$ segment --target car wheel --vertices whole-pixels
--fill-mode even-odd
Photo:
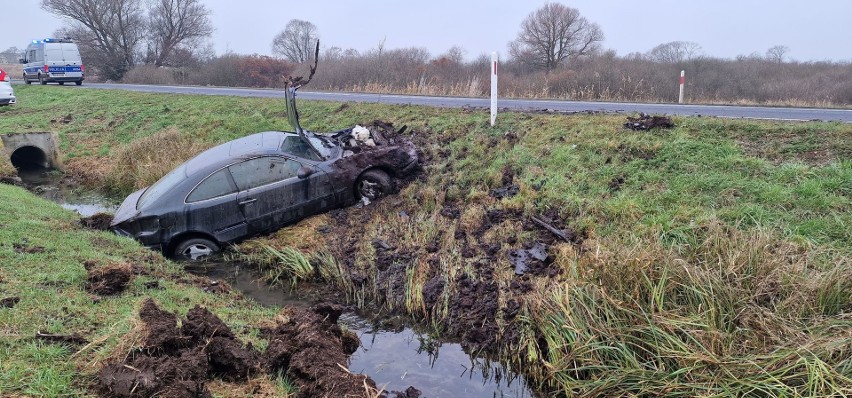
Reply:
[[[200,261],[220,251],[219,245],[205,238],[192,238],[182,242],[176,246],[174,253],[173,252],[175,258],[188,261]]]
[[[77,81],[74,83],[78,86],[81,86],[83,83],[83,81],[81,80]]]
[[[39,74],[38,77],[38,79],[41,85],[46,85],[47,83],[44,79],[43,75]]]
[[[23,79],[26,84],[30,85],[32,84],[32,80],[31,82],[27,77],[26,74],[23,74]]]
[[[59,82],[59,85],[63,85],[66,83],[64,82]]]
[[[393,181],[388,174],[381,170],[373,169],[365,172],[359,177],[356,183],[356,192],[359,197],[374,200],[385,196],[389,194],[394,190]]]

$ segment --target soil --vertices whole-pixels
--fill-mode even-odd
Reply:
[[[17,305],[20,301],[20,297],[15,296],[13,297],[8,297],[1,299],[0,300],[0,308],[12,308]]]
[[[265,357],[265,368],[271,373],[284,372],[299,388],[299,397],[373,397],[377,396],[375,383],[367,376],[349,373],[343,366],[348,362],[348,357],[359,345],[354,343],[359,339],[351,332],[342,330],[336,322],[343,311],[341,306],[327,304],[320,304],[308,310],[288,308],[283,311],[279,321],[275,327],[264,331],[264,335],[270,340]]]
[[[658,128],[667,128],[665,129],[676,127],[670,117],[662,116],[653,116],[642,113],[637,117],[627,117],[627,121],[624,125],[625,128],[633,130],[648,130]]]
[[[87,273],[87,277],[86,290],[94,294],[101,295],[114,295],[122,292],[129,286],[134,276],[134,269],[130,264],[124,263],[114,263],[100,264],[96,261],[90,260],[84,263]]]
[[[70,335],[51,334],[46,332],[38,331],[34,337],[37,339],[45,341],[52,343],[72,345],[84,345],[90,343],[87,339],[75,333]]]
[[[15,252],[21,254],[29,254],[44,253],[46,249],[41,246],[30,246],[26,241],[21,243],[15,243],[12,245]]]
[[[105,231],[109,230],[110,225],[113,219],[113,215],[105,213],[97,213],[93,215],[88,217],[82,217],[80,220],[81,225],[87,228],[96,230]]]
[[[284,308],[275,326],[262,329],[262,334],[270,340],[266,353],[261,353],[250,345],[243,345],[228,326],[212,312],[196,304],[179,323],[177,315],[160,309],[152,299],[146,299],[139,312],[144,336],[136,349],[126,355],[120,355],[125,360],[108,363],[97,374],[96,389],[102,396],[117,397],[211,397],[206,384],[213,378],[242,384],[254,375],[264,371],[274,376],[282,373],[299,386],[299,397],[376,397],[375,383],[366,376],[349,373],[342,365],[348,364],[348,356],[361,345],[357,336],[340,328],[336,322],[342,311],[340,306],[321,304],[308,310]]]

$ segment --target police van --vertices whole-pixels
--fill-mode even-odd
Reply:
[[[23,78],[27,84],[37,81],[43,85],[49,82],[57,82],[61,85],[67,82],[73,82],[78,86],[82,84],[85,78],[84,68],[77,44],[68,38],[62,39],[47,38],[47,39],[34,41],[28,45],[24,57],[21,61],[24,65]]]

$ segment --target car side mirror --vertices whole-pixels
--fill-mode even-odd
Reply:
[[[303,179],[307,178],[316,172],[316,171],[317,170],[312,167],[308,166],[303,166],[298,170],[297,175],[298,179]]]
[[[27,62],[28,61],[24,58],[20,58],[19,61],[22,64],[26,64]]]

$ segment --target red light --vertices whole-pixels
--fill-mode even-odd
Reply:
[[[1,69],[0,70],[0,81],[5,81],[7,79],[7,75],[6,72]]]
[[[83,63],[82,65],[81,63],[80,68],[81,72],[84,72],[85,70]]]
[[[44,72],[47,72],[45,73],[49,72],[49,68],[48,65],[44,65]]]

